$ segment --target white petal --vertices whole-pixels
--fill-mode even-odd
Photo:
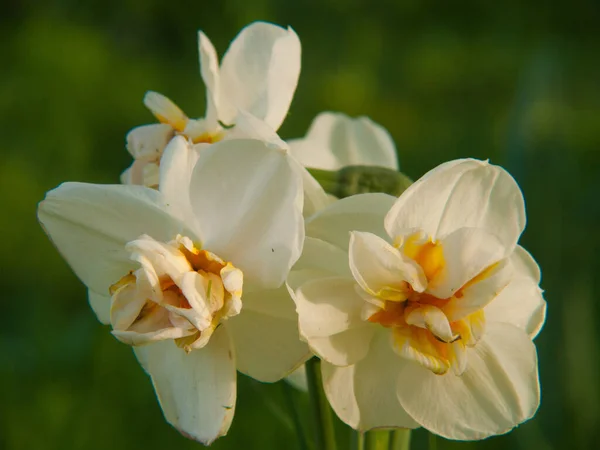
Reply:
[[[389,235],[394,239],[405,234],[406,230],[417,229],[424,230],[434,241],[444,237],[461,227],[481,228],[496,236],[505,247],[511,252],[525,226],[525,213],[523,196],[515,180],[503,168],[477,160],[467,159],[448,162],[433,169],[412,185],[400,196],[385,219],[385,227]]]
[[[293,155],[306,167],[317,168],[328,170],[337,170],[349,165],[381,166],[397,170],[398,166],[395,146],[389,134],[384,128],[365,117],[352,118],[342,113],[323,112],[314,119],[305,138],[290,141],[290,147]]]
[[[170,208],[164,202],[159,193],[151,189],[139,186],[107,185],[98,185],[78,183],[65,183],[54,190],[47,193],[45,200],[39,204],[38,217],[49,237],[80,279],[85,283],[88,288],[101,295],[108,295],[109,287],[136,266],[125,249],[125,244],[143,234],[147,234],[158,240],[168,241],[178,234],[184,232],[182,224],[169,213]]]
[[[167,421],[185,435],[208,445],[217,438],[226,434],[233,418],[236,398],[236,377],[234,357],[227,334],[222,330],[217,330],[206,347],[187,354],[172,342],[156,343],[135,349],[136,356],[151,378],[164,415]]]
[[[188,119],[187,117],[179,107],[167,97],[159,93],[151,91],[148,91],[144,98],[144,103],[145,105],[161,123],[170,125],[175,130],[181,132],[185,129]]]
[[[299,320],[301,334],[306,338],[330,336],[355,327],[363,326],[364,322],[361,318],[361,311],[364,301],[356,292],[354,280],[341,277],[332,277],[313,280],[302,285],[295,293],[295,299]]]
[[[455,341],[458,337],[452,333],[449,321],[445,314],[438,308],[432,305],[424,304],[408,313],[405,318],[407,324],[430,330],[434,336],[444,342],[449,343]]]
[[[355,279],[364,291],[377,298],[388,300],[404,301],[410,288],[418,292],[424,292],[427,282],[424,272],[416,263],[405,256],[399,251],[381,238],[371,233],[355,231],[351,233],[349,254],[350,268]]]
[[[400,373],[402,363],[399,357],[394,354],[384,332],[372,341],[368,356],[356,364],[348,367],[338,367],[322,362],[323,385],[328,399],[339,418],[352,427],[361,431],[377,428],[399,427],[406,428],[414,428],[418,426],[402,408],[395,394],[395,389]]]
[[[459,377],[451,371],[440,377],[417,364],[406,362],[397,384],[397,393],[401,404],[418,423],[430,431],[443,437],[456,440],[476,440],[503,433],[534,416],[539,404],[540,392],[537,368],[537,357],[535,347],[529,338],[522,330],[507,324],[490,324],[484,337],[474,349],[469,349],[467,370]]]
[[[297,318],[293,302],[286,288],[282,287],[278,289],[261,291],[244,294],[243,301],[243,308],[240,314],[227,320],[224,324],[230,334],[236,350],[237,369],[244,374],[263,382],[273,382],[281,379],[290,373],[310,357],[309,347],[305,343],[300,341],[299,336]]]
[[[206,87],[206,91],[207,107],[205,116],[210,125],[217,125],[218,117],[218,112],[220,105],[219,93],[220,87],[220,78],[217,54],[213,45],[210,40],[203,32],[198,32],[198,41],[200,65],[200,69],[202,78]]]
[[[303,284],[308,281],[335,276],[342,276],[348,278],[352,277],[348,264],[348,257],[347,253],[332,245],[318,239],[307,237],[304,244],[302,255],[293,267],[288,276],[287,282],[290,287],[295,290]]]
[[[179,206],[178,210],[182,213],[181,219],[185,221],[190,228],[197,228],[195,217],[191,211],[190,198],[190,183],[193,170],[199,157],[199,151],[181,136],[176,136],[167,146],[162,157],[160,165],[160,178],[159,189],[164,196],[166,202]]]
[[[486,318],[489,322],[499,322],[508,323],[523,329],[532,339],[539,333],[545,321],[546,315],[546,302],[543,297],[542,291],[534,281],[530,278],[523,277],[515,279],[490,303],[486,306],[484,310]]]
[[[443,267],[429,282],[427,292],[439,298],[450,298],[453,294],[486,269],[502,260],[506,253],[506,247],[494,236],[482,229],[474,228],[462,228],[454,231],[440,242],[443,253]]]
[[[106,325],[110,324],[110,314],[111,300],[110,296],[100,295],[91,290],[88,290],[88,300],[91,307],[96,315],[98,319],[102,324]]]
[[[152,124],[137,127],[131,130],[126,136],[127,149],[132,156],[136,159],[141,159],[145,161],[154,161],[158,160],[169,141],[173,137],[174,131],[170,125],[164,124]]]
[[[387,237],[383,225],[383,218],[394,202],[395,197],[381,193],[372,193],[370,194],[359,194],[336,201],[307,220],[306,227],[307,236],[317,238],[337,246],[347,252],[351,231],[366,231],[382,237]]]
[[[366,357],[369,351],[372,339],[377,331],[377,326],[364,322],[360,325],[326,337],[313,337],[308,339],[308,343],[312,351],[322,359],[322,361],[326,361],[337,366],[346,366],[357,363]]]
[[[288,144],[280,138],[275,130],[264,121],[245,111],[239,110],[232,124],[232,128],[226,130],[224,138],[228,140],[235,139],[250,139],[261,140],[271,147],[288,151]]]
[[[515,276],[523,276],[531,278],[536,284],[539,284],[541,280],[541,272],[538,264],[529,252],[518,244],[510,258],[511,262],[513,265]]]
[[[499,296],[509,284],[513,275],[513,270],[506,258],[496,265],[485,271],[467,284],[467,286],[461,289],[459,297],[455,296],[442,308],[450,323],[459,320],[483,308]]]
[[[221,75],[220,98],[228,100],[229,108],[222,107],[219,111],[219,118],[229,124],[235,117],[236,109],[244,110],[265,121],[268,125],[277,130],[285,118],[295,91],[300,71],[300,58],[301,48],[299,39],[291,28],[286,29],[263,22],[255,22],[244,28],[234,40],[224,56],[221,66]]]
[[[263,142],[252,140],[232,140],[215,143],[203,151],[192,175],[190,198],[202,237],[204,246],[243,271],[247,279],[262,284],[264,288],[275,288],[282,285],[291,267],[300,255],[304,238],[302,179],[290,157],[281,151],[270,148]]]

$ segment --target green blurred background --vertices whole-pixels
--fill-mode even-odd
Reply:
[[[0,17],[0,110],[1,136],[0,183],[2,195],[0,271],[3,322],[0,332],[0,449],[189,449],[201,446],[182,437],[164,422],[149,382],[127,346],[118,343],[94,317],[87,304],[84,289],[49,242],[36,221],[35,209],[45,192],[67,179],[111,184],[131,161],[124,147],[124,136],[131,127],[154,121],[141,102],[145,91],[152,89],[168,95],[193,117],[204,114],[204,88],[198,73],[196,31],[202,28],[222,55],[230,41],[245,24],[260,19],[294,27],[303,43],[303,65],[296,97],[280,133],[283,138],[302,137],[314,115],[326,109],[370,117],[388,128],[396,142],[402,169],[414,179],[441,162],[458,157],[487,158],[506,167],[521,184],[527,202],[528,227],[521,241],[540,262],[548,307],[547,325],[537,340],[543,391],[542,405],[535,419],[508,435],[476,443],[438,442],[440,449],[529,449],[598,448],[600,440],[599,328],[600,216],[600,3],[575,0],[561,3],[509,1],[501,2],[386,1],[332,0],[289,2],[270,0],[195,1],[107,0],[6,1]],[[228,437],[218,440],[214,448],[297,449],[281,383],[267,386],[240,376],[237,413]],[[425,448],[425,433],[416,432],[414,449]],[[293,399],[304,409],[305,398],[296,392]]]

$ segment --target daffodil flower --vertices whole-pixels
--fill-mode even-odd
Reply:
[[[353,118],[341,113],[323,112],[314,119],[305,137],[288,141],[292,153],[305,167],[328,170],[338,170],[346,166],[359,165],[385,167],[398,171],[397,153],[393,140],[387,131],[380,125],[365,117]]]
[[[301,335],[322,361],[323,382],[328,399],[341,420],[360,431],[382,427],[425,428],[448,439],[471,440],[504,433],[535,415],[540,399],[536,350],[532,341],[544,323],[546,305],[539,288],[540,272],[536,262],[517,242],[525,226],[524,200],[517,184],[505,170],[478,160],[458,160],[438,166],[415,183],[397,199],[385,194],[363,194],[337,201],[307,221],[304,254],[295,267],[299,269],[288,280],[295,293]]]
[[[292,28],[284,28],[264,22],[254,22],[243,29],[232,42],[219,67],[217,52],[205,33],[199,32],[199,50],[201,75],[206,87],[207,104],[205,118],[191,119],[171,100],[157,92],[148,92],[143,101],[160,123],[136,127],[127,135],[127,147],[135,161],[122,175],[122,181],[127,184],[139,184],[156,187],[158,183],[159,165],[164,148],[174,135],[182,135],[194,143],[213,143],[222,140],[235,124],[239,111],[245,111],[263,121],[276,132],[286,116],[297,85],[300,69],[301,44]]]
[[[217,143],[197,153],[184,137],[175,137],[167,147],[160,166],[160,190],[155,190],[144,186],[65,183],[49,193],[39,207],[38,216],[46,232],[77,275],[89,288],[89,300],[100,321],[111,325],[113,336],[133,347],[138,360],[151,377],[166,420],[186,435],[207,444],[228,431],[234,412],[236,397],[236,369],[259,380],[269,382],[281,379],[305,361],[309,354],[307,345],[299,341],[294,304],[284,283],[290,269],[301,254],[304,236],[302,176],[297,163],[285,151],[256,140],[231,140]]]

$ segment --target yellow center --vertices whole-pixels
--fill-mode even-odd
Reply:
[[[448,321],[452,335],[441,335],[425,320],[417,325],[411,324],[409,317],[414,317],[413,313],[418,313],[420,317],[446,314],[451,307],[450,300],[462,298],[466,288],[489,276],[495,265],[488,268],[464,285],[449,298],[438,298],[426,292],[416,292],[409,283],[403,283],[404,288],[393,296],[385,296],[383,307],[368,318],[369,322],[379,324],[392,330],[394,338],[394,344],[403,355],[418,362],[435,373],[440,375],[445,373],[454,365],[459,364],[460,354],[468,347],[474,346],[480,338],[485,324],[485,316],[482,309],[455,321]],[[413,235],[396,247],[420,266],[424,273],[429,287],[434,286],[440,279],[446,263],[442,245],[431,241],[419,242],[419,235]],[[455,371],[462,372],[463,369],[455,367]]]

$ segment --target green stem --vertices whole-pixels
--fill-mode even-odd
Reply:
[[[428,446],[428,450],[437,450],[437,440],[436,435],[430,432],[429,431]]]
[[[392,441],[391,439],[389,450],[410,450],[411,433],[411,429],[397,429],[393,431]]]
[[[366,433],[366,450],[389,450],[391,439],[392,430],[373,430]]]
[[[332,412],[322,387],[322,381],[320,367],[320,362],[315,356],[305,363],[305,367],[308,387],[308,392],[313,413],[315,433],[315,446],[316,450],[336,450],[336,443]]]
[[[366,450],[366,440],[365,433],[357,430],[352,430],[351,439],[351,449],[354,450]]]
[[[298,446],[300,450],[308,450],[306,439],[300,418],[296,406],[293,396],[293,388],[286,382],[282,380],[281,384],[283,388],[283,394],[286,402],[290,411],[292,419],[296,433],[298,441]]]

